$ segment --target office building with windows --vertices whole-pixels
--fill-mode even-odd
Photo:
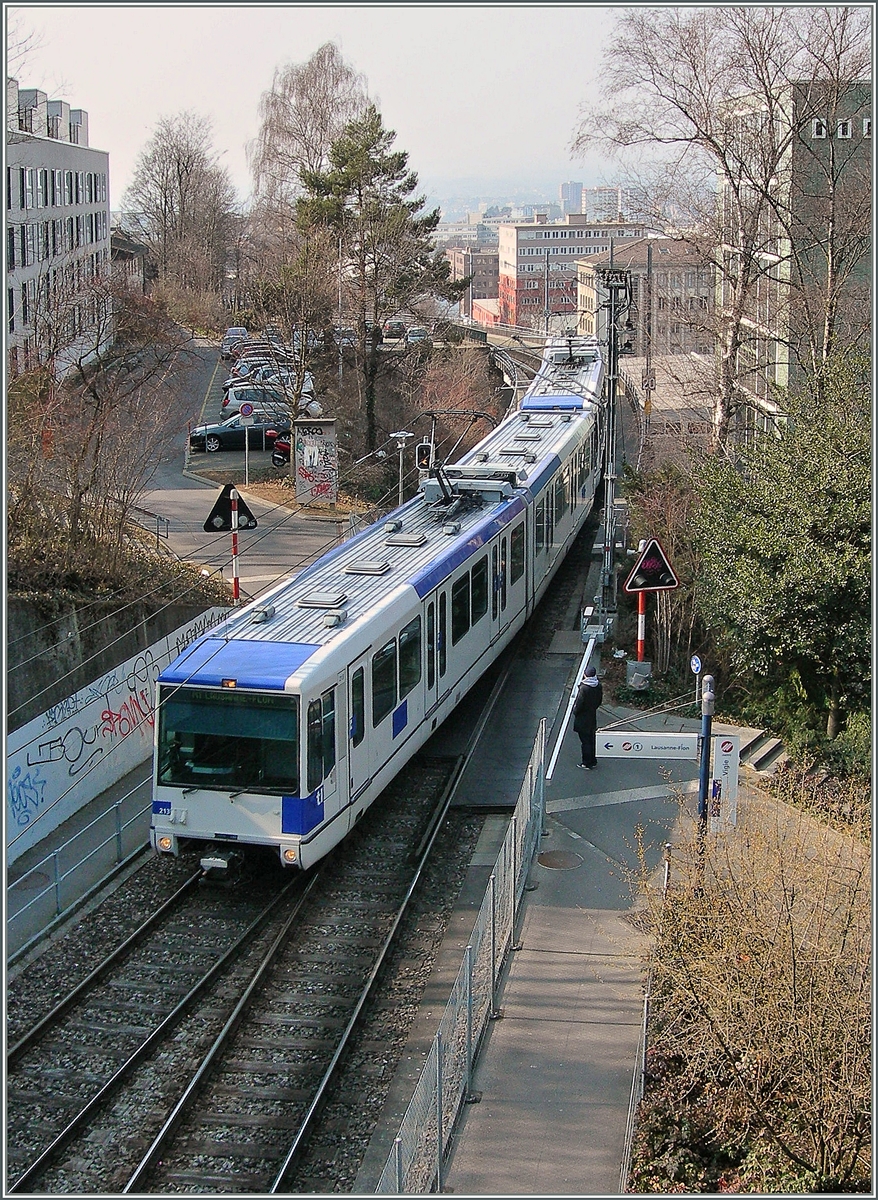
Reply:
[[[593,223],[584,214],[568,214],[561,222],[551,223],[538,212],[530,222],[502,224],[499,229],[498,297],[500,323],[543,331],[554,331],[562,326],[577,325],[578,310],[576,284],[576,260],[626,246],[631,239],[644,237],[646,231],[642,226],[621,222]]]
[[[451,265],[451,280],[455,281],[469,277],[471,281],[469,287],[458,303],[461,316],[468,318],[473,318],[473,306],[477,301],[489,299],[496,300],[498,295],[498,253],[496,249],[451,248],[445,251]]]
[[[599,283],[599,269],[611,266],[630,272],[632,305],[626,314],[633,327],[625,333],[633,356],[689,354],[711,355],[714,351],[713,314],[715,284],[712,264],[698,255],[694,247],[676,239],[658,237],[638,239],[615,247],[612,263],[608,252],[577,262],[577,281],[578,333],[604,338],[606,331],[600,319],[600,305],[607,299]]]
[[[111,340],[112,312],[106,288],[110,270],[109,155],[88,145],[88,114],[36,89],[19,89],[17,82],[9,79],[7,89],[6,168],[7,341],[9,378],[39,364],[49,367],[58,379],[69,373],[74,363],[91,361]]]

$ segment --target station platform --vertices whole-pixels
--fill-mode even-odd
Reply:
[[[691,837],[697,806],[698,764],[695,760],[643,761],[604,757],[593,770],[580,769],[579,737],[568,727],[546,790],[546,823],[519,917],[516,948],[509,954],[497,1001],[499,1018],[491,1021],[474,1069],[473,1090],[479,1101],[463,1106],[445,1165],[442,1191],[467,1196],[554,1195],[601,1196],[620,1194],[628,1123],[642,1021],[644,968],[648,949],[635,883],[643,854],[648,871],[661,882],[666,844]],[[500,810],[488,818],[375,1134],[353,1190],[359,1195],[373,1192],[442,1014],[449,987],[455,977],[506,828],[505,807],[514,802],[541,716],[548,719],[547,763],[551,760],[583,648],[569,638],[562,652],[514,664],[507,685],[501,685],[482,732],[478,757],[462,775],[453,803]],[[606,706],[599,711],[598,726],[647,732],[700,733],[701,720]],[[714,734],[742,731],[714,721]]]

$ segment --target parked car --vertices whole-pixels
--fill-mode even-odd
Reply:
[[[357,340],[356,331],[352,328],[346,327],[342,328],[338,327],[334,327],[333,332],[334,341],[337,346],[355,346]]]
[[[405,340],[407,345],[430,344],[431,340],[429,332],[425,327],[413,326],[406,331]]]
[[[255,421],[247,427],[239,414],[217,423],[199,426],[191,430],[189,442],[190,450],[213,452],[244,449],[246,437],[249,448],[259,450],[271,448],[279,434],[289,433],[292,427],[290,415],[264,411],[254,411]]]
[[[287,393],[281,388],[258,385],[243,384],[245,385],[230,388],[223,397],[222,406],[222,416],[227,417],[239,412],[241,404],[247,402],[251,403],[255,408],[272,410],[276,408],[283,410],[287,408]]]
[[[283,337],[280,329],[275,325],[267,325],[262,332],[263,339],[279,344],[283,344]]]
[[[406,334],[406,325],[402,320],[392,319],[384,322],[383,332],[385,337],[398,340],[404,338]]]
[[[376,326],[376,323],[368,319],[365,323],[367,341],[370,343],[375,336],[376,327],[377,329],[377,335],[376,340],[377,344],[383,343],[384,337],[381,327]]]
[[[244,341],[248,338],[248,333],[246,329],[242,327],[229,327],[223,336],[221,347],[221,359],[227,359],[231,357],[233,347]]]

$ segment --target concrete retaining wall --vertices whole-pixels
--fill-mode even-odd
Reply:
[[[213,607],[111,669],[80,690],[57,702],[7,737],[7,861],[8,865],[72,814],[151,755],[153,744],[155,681],[159,673],[195,638],[214,625],[230,610]]]

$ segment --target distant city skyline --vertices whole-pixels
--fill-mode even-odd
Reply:
[[[137,159],[162,117],[190,111],[211,119],[214,145],[243,203],[252,188],[246,148],[258,133],[260,96],[270,88],[275,71],[290,62],[303,63],[325,42],[335,41],[345,59],[362,74],[387,126],[398,134],[393,148],[405,151],[427,197],[449,200],[458,194],[504,197],[511,191],[542,191],[555,200],[561,181],[604,182],[610,168],[599,160],[573,161],[569,151],[581,103],[593,99],[603,50],[613,25],[615,8],[584,4],[364,4],[146,5],[11,5],[6,8],[11,54],[7,69],[23,88],[38,88],[89,113],[90,144],[109,153],[111,205],[119,209]],[[559,87],[559,50],[588,43],[589,53]],[[27,53],[16,56],[14,43],[29,34],[35,35]]]

